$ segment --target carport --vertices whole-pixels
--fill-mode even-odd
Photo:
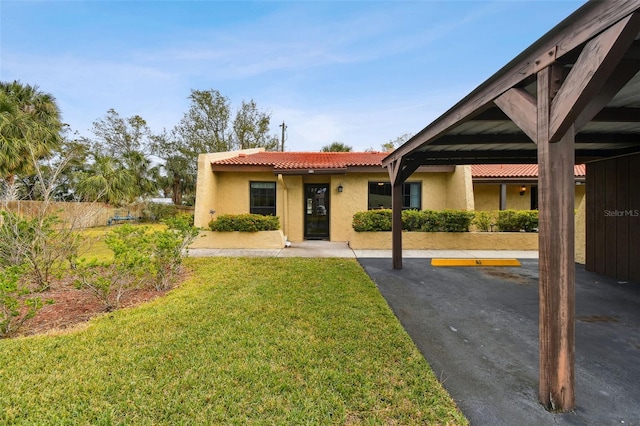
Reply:
[[[567,412],[575,407],[574,385],[575,345],[574,163],[587,163],[587,269],[615,276],[624,275],[631,279],[638,279],[634,267],[640,254],[640,219],[633,214],[640,209],[638,192],[640,158],[640,0],[611,0],[588,2],[537,41],[449,110],[384,159],[392,184],[393,212],[393,269],[402,269],[402,242],[401,199],[403,182],[421,165],[454,165],[493,163],[539,164],[539,400],[547,408]],[[625,219],[611,226],[602,216]],[[601,243],[616,249],[600,250]],[[615,260],[601,259],[613,255]]]

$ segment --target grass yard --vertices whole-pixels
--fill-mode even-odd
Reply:
[[[189,279],[165,297],[144,305],[100,316],[84,327],[68,334],[0,340],[0,424],[176,425],[237,424],[468,424],[356,260],[349,259],[243,258],[193,258],[186,261],[192,272]]]

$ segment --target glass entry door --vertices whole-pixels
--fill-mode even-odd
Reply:
[[[305,239],[329,239],[329,184],[304,184],[304,235]]]

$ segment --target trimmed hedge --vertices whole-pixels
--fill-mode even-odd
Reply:
[[[392,223],[392,210],[388,209],[381,209],[377,210],[373,210],[358,212],[353,215],[352,225],[353,229],[359,232],[386,231],[391,231]]]
[[[468,232],[472,220],[474,216],[473,212],[454,210],[443,210],[439,211],[429,210],[420,211],[414,210],[404,210],[402,214],[403,230],[418,232]],[[353,229],[357,232],[368,232],[391,231],[392,215],[392,211],[388,209],[381,210],[371,210],[356,213],[353,218],[352,225]]]
[[[490,231],[494,221],[498,231],[503,232],[536,232],[538,228],[538,210],[507,210],[492,212],[476,212],[457,210],[442,210],[438,211],[430,210],[419,211],[415,210],[404,210],[402,216],[403,230],[417,232],[469,232],[469,226],[473,223],[482,231]],[[352,226],[356,232],[372,232],[391,231],[392,225],[392,210],[388,209],[357,212],[353,217]]]
[[[272,231],[280,229],[279,216],[267,216],[256,214],[224,214],[217,217],[216,219],[209,222],[209,227],[211,231],[226,232],[238,231],[245,232]]]
[[[518,232],[522,231],[529,232],[535,232],[538,227],[538,210],[504,210],[498,211],[498,215],[496,223],[500,232]]]

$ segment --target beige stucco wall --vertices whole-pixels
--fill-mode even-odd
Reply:
[[[538,233],[515,232],[514,233],[482,232],[450,233],[440,232],[402,232],[402,248],[408,250],[442,249],[455,250],[538,250]],[[391,232],[357,232],[353,231],[349,240],[349,244],[352,249],[392,249]]]
[[[474,210],[474,203],[473,188],[471,170],[471,166],[466,165],[464,166],[456,166],[454,173],[447,173],[447,181],[446,188],[447,192],[446,205],[444,208],[461,210]]]
[[[248,154],[264,151],[264,148],[257,148],[240,151],[200,154],[198,158],[198,169],[196,187],[196,199],[194,209],[194,224],[198,227],[206,227],[212,218],[209,210],[216,210],[217,204],[216,200],[220,198],[217,192],[217,176],[212,172],[211,163],[213,161],[227,158],[231,158],[237,155],[241,152]]]
[[[474,184],[473,186],[475,205],[475,210],[480,211],[492,211],[500,209],[500,185],[492,184]]]
[[[357,172],[346,174],[324,175],[275,175],[270,172],[213,172],[210,165],[212,160],[237,155],[237,152],[200,155],[198,163],[198,177],[195,210],[195,226],[206,228],[210,220],[221,214],[236,214],[249,212],[249,181],[265,181],[276,182],[276,213],[280,218],[282,231],[289,241],[295,242],[304,240],[304,183],[324,183],[330,186],[329,213],[330,241],[348,241],[352,231],[351,225],[353,214],[368,209],[368,182],[389,182],[389,176],[386,170],[381,168],[380,173],[367,173]],[[473,201],[469,166],[459,166],[454,173],[444,172],[414,173],[406,182],[421,182],[422,198],[422,209],[473,209]],[[343,192],[337,192],[340,184],[343,188]],[[246,150],[249,154],[258,150]]]
[[[207,248],[234,248],[239,249],[250,248],[273,249],[284,248],[285,244],[284,233],[280,230],[275,231],[247,232],[222,232],[202,231],[189,247],[190,249]]]
[[[475,210],[480,211],[492,211],[500,209],[500,184],[493,184],[477,183],[473,185],[473,194],[475,202]],[[522,184],[506,184],[506,209],[521,210],[529,210],[531,207],[531,184],[525,184],[526,188],[525,194],[521,196],[520,191]],[[585,184],[575,185],[575,206],[577,207],[583,199],[585,192]]]
[[[473,188],[475,203],[475,210],[482,211],[492,211],[500,209],[500,202],[501,184],[473,184]],[[520,191],[522,184],[506,184],[506,209],[521,210],[529,210],[531,207],[531,188],[530,184],[526,184],[526,191],[524,195],[520,195]]]
[[[524,195],[520,195],[522,184],[518,185],[507,185],[506,190],[506,203],[507,209],[520,210],[531,210],[531,186],[528,184],[525,185],[526,189]]]
[[[576,207],[574,243],[575,247],[575,263],[586,264],[586,208],[585,185],[576,186],[576,194],[575,205]]]
[[[579,208],[580,204],[583,203],[585,196],[585,192],[586,186],[583,184],[579,185],[576,185],[575,190],[575,203],[574,205],[576,209]]]

